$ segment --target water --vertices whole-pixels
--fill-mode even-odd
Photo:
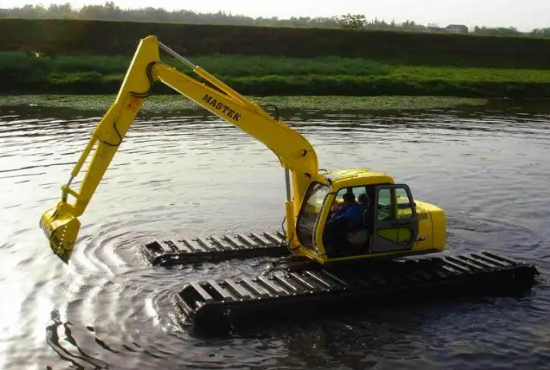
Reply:
[[[81,220],[83,224],[74,256],[67,267],[53,256],[37,223],[41,214],[59,200],[60,189],[99,118],[98,114],[54,110],[2,108],[0,112],[0,359],[0,369],[182,369],[186,368],[261,369],[440,369],[546,369],[550,368],[550,285],[546,276],[550,271],[550,220],[548,177],[550,170],[550,113],[507,110],[432,111],[423,113],[374,115],[354,113],[284,112],[284,119],[311,141],[318,153],[321,168],[361,166],[391,173],[398,182],[409,184],[415,197],[443,206],[448,212],[448,253],[487,249],[536,264],[542,275],[532,294],[522,298],[490,298],[370,311],[364,315],[290,324],[283,323],[256,333],[238,333],[226,338],[202,338],[179,326],[174,317],[173,295],[186,281],[254,275],[268,266],[265,260],[234,261],[167,269],[150,267],[135,248],[136,243],[155,237],[205,235],[279,228],[283,219],[284,175],[275,156],[261,144],[226,123],[206,114],[187,112],[154,117],[143,116],[135,122]]]

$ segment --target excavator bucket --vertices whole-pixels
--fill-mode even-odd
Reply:
[[[73,215],[66,211],[62,211],[57,206],[46,211],[42,216],[40,220],[40,227],[44,232],[49,241],[52,250],[63,262],[67,264],[72,254],[77,236],[81,225],[80,221]]]

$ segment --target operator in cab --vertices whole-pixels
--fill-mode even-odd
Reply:
[[[338,221],[347,221],[348,225],[352,229],[361,225],[362,221],[362,215],[363,207],[357,202],[353,193],[347,193],[343,195],[343,205],[336,211],[331,215],[331,220]]]
[[[343,204],[335,211],[331,213],[327,222],[323,238],[325,246],[329,250],[329,254],[337,253],[347,255],[354,254],[357,246],[361,249],[364,244],[365,235],[357,235],[362,233],[366,233],[366,227],[364,224],[364,212],[370,206],[367,194],[361,194],[356,202],[354,193],[347,193],[343,195]]]
[[[362,222],[362,211],[363,207],[357,202],[353,193],[347,193],[343,195],[343,204],[335,211],[330,215],[326,225],[323,237],[323,241],[330,254],[334,253],[338,251],[342,252],[350,250],[351,244],[347,237],[349,233],[358,228]]]

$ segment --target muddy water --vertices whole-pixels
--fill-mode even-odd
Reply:
[[[332,369],[546,369],[550,368],[550,286],[546,277],[550,271],[550,191],[547,185],[550,171],[550,114],[516,111],[434,111],[421,113],[376,115],[309,112],[304,114],[286,112],[284,119],[314,143],[322,168],[362,166],[391,173],[397,181],[409,184],[415,197],[443,206],[448,211],[449,253],[474,251],[483,248],[537,264],[542,276],[532,295],[518,299],[508,298],[486,299],[366,312],[362,317],[328,318],[322,321],[278,326],[266,331],[213,339],[197,337],[178,325],[174,317],[173,294],[188,280],[255,275],[269,264],[261,259],[189,266],[170,270],[150,267],[135,248],[137,242],[158,236],[203,235],[279,228],[283,218],[284,174],[273,154],[266,147],[225,123],[201,113],[182,113],[140,118],[133,126],[81,220],[83,224],[74,257],[67,267],[52,255],[38,224],[41,213],[59,201],[60,189],[98,120],[98,113],[0,107],[0,369],[176,369],[193,368],[254,369],[307,368]]]

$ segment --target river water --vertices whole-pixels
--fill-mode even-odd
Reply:
[[[175,112],[152,116],[142,115],[133,125],[84,215],[78,244],[69,266],[54,257],[38,224],[40,215],[59,200],[60,192],[101,113],[49,109],[0,107],[0,369],[303,369],[550,369],[550,200],[550,113],[520,109],[479,109],[373,114],[365,112],[283,112],[283,119],[310,140],[318,152],[321,168],[364,167],[391,173],[397,182],[408,183],[417,198],[442,206],[448,213],[448,253],[474,252],[482,248],[536,264],[541,274],[531,294],[520,298],[488,298],[369,311],[362,315],[288,324],[284,322],[260,331],[219,338],[200,337],[179,326],[174,316],[173,294],[182,287],[185,281],[259,274],[269,263],[262,259],[193,265],[169,270],[151,267],[135,249],[137,242],[156,237],[192,236],[279,229],[283,219],[284,173],[270,150],[230,125],[202,112]]]

